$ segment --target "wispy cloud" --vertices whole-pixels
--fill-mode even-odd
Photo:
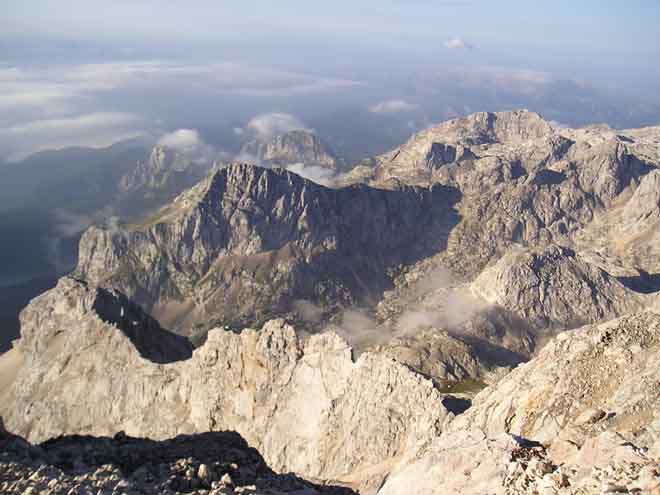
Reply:
[[[140,118],[132,114],[124,113],[101,112],[66,118],[36,120],[21,124],[0,128],[0,152],[7,161],[18,161],[33,153],[49,149],[59,149],[72,146],[81,146],[98,147],[107,146],[121,140],[137,137],[143,134]]]
[[[196,129],[179,129],[162,135],[158,140],[157,144],[164,147],[172,149],[189,159],[195,161],[203,161],[226,160],[230,158],[230,155],[215,148],[204,141]]]
[[[450,80],[452,84],[472,88],[486,88],[510,91],[524,95],[532,95],[555,81],[552,75],[546,72],[527,69],[492,66],[464,67],[459,66],[442,72],[438,77]]]
[[[335,171],[330,169],[318,166],[311,166],[300,163],[287,165],[285,168],[289,171],[318,184],[326,186],[332,186],[333,182],[336,177]]]
[[[369,111],[373,113],[380,114],[390,114],[413,111],[417,109],[418,105],[410,103],[400,99],[390,100],[384,101],[370,107],[369,106]]]
[[[298,118],[293,115],[285,113],[270,113],[260,115],[253,118],[247,124],[246,129],[254,136],[262,140],[267,140],[279,135],[295,130],[310,130]]]
[[[106,145],[110,139],[122,139],[135,136],[143,132],[153,133],[160,125],[146,117],[141,119],[129,112],[117,112],[117,102],[135,101],[136,96],[158,92],[181,92],[181,88],[195,88],[207,98],[224,95],[256,97],[284,97],[340,91],[361,84],[357,81],[284,71],[232,62],[223,62],[203,64],[183,64],[158,60],[57,66],[34,66],[27,68],[0,65],[0,158],[16,160],[36,151],[67,146]],[[286,114],[273,114],[260,118],[255,118],[248,126],[254,132],[264,135],[304,127],[293,117]],[[193,137],[185,132],[177,135],[178,139]],[[149,103],[141,96],[140,105],[149,107]],[[160,103],[154,100],[153,105],[160,109]]]

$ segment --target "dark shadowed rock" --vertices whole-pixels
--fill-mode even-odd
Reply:
[[[118,288],[169,326],[184,332],[199,323],[246,324],[286,313],[295,299],[309,299],[329,304],[348,304],[375,298],[391,284],[389,269],[408,263],[442,249],[447,230],[453,219],[451,207],[456,195],[450,188],[421,189],[405,187],[395,191],[376,190],[362,185],[336,190],[325,188],[284,170],[273,170],[247,165],[233,165],[216,173],[177,199],[144,224],[124,230],[89,229],[81,240],[77,276],[94,283]]]

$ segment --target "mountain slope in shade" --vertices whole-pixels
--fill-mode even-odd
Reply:
[[[397,191],[385,191],[359,186],[336,190],[323,187],[280,169],[274,170],[246,165],[233,165],[215,173],[170,204],[144,223],[118,230],[91,228],[82,236],[77,276],[94,283],[117,287],[168,325],[185,331],[197,323],[245,324],[289,311],[293,300],[305,298],[329,304],[349,304],[375,297],[391,283],[387,270],[415,260],[441,249],[447,227],[453,220],[451,205],[454,195],[450,188],[417,189],[408,187]]]

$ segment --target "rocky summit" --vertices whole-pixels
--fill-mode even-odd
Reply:
[[[364,495],[660,493],[660,259],[656,242],[660,210],[660,127],[617,131],[607,127],[558,128],[531,111],[521,110],[461,117],[419,132],[398,148],[357,164],[328,188],[272,165],[286,165],[292,153],[315,167],[324,163],[295,149],[288,136],[256,150],[269,167],[238,163],[215,169],[145,221],[88,229],[81,238],[77,270],[31,302],[21,314],[21,337],[0,359],[0,414],[5,421],[0,442],[0,491],[11,493],[359,493]],[[156,151],[150,162],[124,182],[127,188],[147,188],[160,169],[177,170],[177,159]]]
[[[245,143],[241,149],[241,155],[255,158],[259,161],[270,166],[277,166],[284,167],[295,164],[301,164],[305,167],[319,167],[334,172],[338,171],[342,167],[343,163],[323,140],[315,133],[305,130],[293,130],[282,134],[279,134],[269,139],[256,139]]]

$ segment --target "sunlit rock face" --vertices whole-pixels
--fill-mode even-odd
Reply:
[[[66,434],[114,435],[119,430],[134,436],[164,439],[183,433],[235,430],[263,454],[267,462],[276,470],[291,471],[315,478],[352,480],[361,471],[370,472],[369,480],[381,480],[395,460],[420,450],[431,432],[439,433],[450,416],[434,383],[385,356],[364,353],[356,360],[349,345],[333,333],[320,334],[301,341],[293,328],[281,320],[270,321],[259,330],[246,329],[239,334],[221,329],[211,330],[206,343],[191,354],[190,345],[184,338],[165,332],[119,294],[108,294],[73,279],[63,278],[56,288],[35,299],[22,314],[23,335],[15,350],[24,359],[11,388],[12,400],[2,411],[8,429],[34,442]]]

